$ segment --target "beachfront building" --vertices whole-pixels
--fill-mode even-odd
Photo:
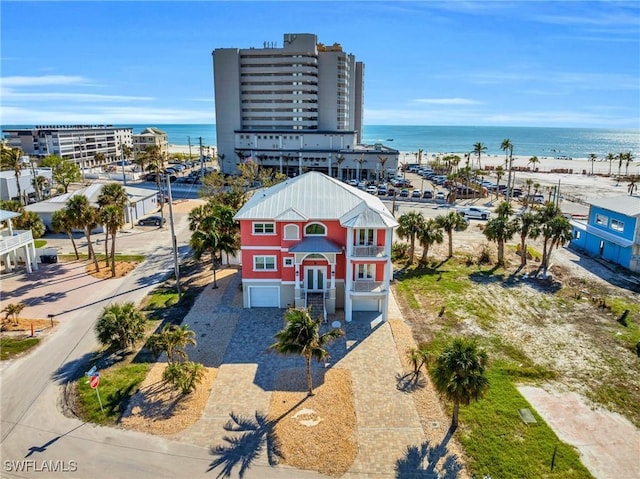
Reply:
[[[634,272],[640,272],[640,196],[624,196],[602,198],[591,201],[587,222],[572,221],[573,235],[571,246],[583,250],[589,254],[622,266]]]
[[[8,170],[0,171],[0,200],[20,200],[24,203],[30,203],[49,196],[52,183],[52,170],[48,168],[36,168],[34,162],[26,164],[17,179],[13,170]],[[43,198],[39,198],[38,192],[36,192],[33,179],[41,176],[45,178],[41,193]],[[20,187],[20,191],[23,197],[22,199],[18,197],[18,180]]]
[[[138,134],[133,135],[133,153],[136,155],[144,152],[147,147],[157,146],[161,155],[164,158],[168,152],[168,137],[166,133],[154,127],[146,128]]]
[[[399,152],[380,143],[369,145],[362,145],[364,63],[356,61],[355,55],[344,52],[340,44],[326,45],[319,43],[316,35],[286,33],[281,48],[273,42],[265,42],[262,48],[217,48],[213,52],[216,128],[218,156],[222,172],[234,173],[239,163],[250,159],[263,167],[273,168],[290,176],[298,175],[306,171],[317,171],[342,179],[376,179],[383,176],[386,170],[397,171]]]
[[[391,250],[393,229],[399,224],[378,198],[319,172],[308,172],[254,194],[234,217],[240,223],[242,268],[243,302],[245,308],[266,307],[306,307],[311,305],[314,316],[332,314],[338,309],[344,309],[345,321],[351,321],[355,312],[367,311],[386,321],[392,273]]]
[[[71,160],[78,164],[82,169],[87,169],[104,166],[122,157],[122,145],[132,146],[132,128],[115,127],[111,125],[40,125],[32,128],[6,129],[2,130],[6,145],[12,148],[20,148],[28,158],[40,159],[50,155],[55,155],[61,158]]]

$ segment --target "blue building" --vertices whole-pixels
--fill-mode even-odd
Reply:
[[[571,246],[583,250],[589,254],[622,266],[634,272],[640,272],[640,196],[632,196],[627,195],[600,199],[591,201],[587,223],[572,221],[573,235]]]

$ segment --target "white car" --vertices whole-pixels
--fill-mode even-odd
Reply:
[[[483,208],[473,207],[468,207],[466,208],[461,208],[457,210],[460,215],[466,218],[473,219],[477,219],[486,220],[490,217],[491,213],[489,210]]]
[[[378,189],[376,186],[372,185],[366,188],[366,192],[370,193],[371,194],[376,195],[378,191]]]

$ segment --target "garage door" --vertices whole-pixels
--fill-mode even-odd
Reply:
[[[279,286],[251,286],[249,291],[250,297],[250,307],[279,307]]]
[[[361,298],[353,299],[352,308],[353,311],[379,311],[379,299]]]

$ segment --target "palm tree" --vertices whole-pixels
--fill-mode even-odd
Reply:
[[[105,226],[105,254],[107,266],[109,265],[108,242],[109,235],[111,235],[111,264],[112,276],[115,277],[115,247],[117,231],[125,224],[125,209],[130,204],[126,192],[123,186],[118,183],[107,183],[102,186],[100,194],[97,200],[100,210],[100,216],[102,221]]]
[[[504,139],[501,144],[501,149],[506,153],[505,162],[507,166],[508,170],[508,174],[506,196],[506,201],[510,202],[510,194],[512,173],[513,151],[514,147],[512,143],[509,139]]]
[[[537,219],[543,239],[543,255],[541,265],[543,277],[546,277],[547,271],[549,265],[551,253],[554,248],[563,245],[572,239],[572,227],[569,221],[564,216],[559,207],[552,203],[547,203],[538,211]]]
[[[94,155],[94,160],[97,165],[101,165],[101,164],[105,163],[106,159],[104,153],[100,152],[96,152]]]
[[[618,158],[618,177],[622,176],[621,175],[621,172],[622,164],[625,158],[625,153],[618,153],[616,157],[617,160]]]
[[[590,153],[588,157],[588,158],[591,163],[591,174],[593,177],[594,173],[594,164],[597,159],[597,155],[594,153]]]
[[[482,153],[486,153],[487,149],[486,145],[483,144],[485,143],[478,142],[473,145],[473,152],[477,157],[477,159],[478,169],[482,169],[481,164],[481,157]]]
[[[69,209],[62,209],[56,211],[53,213],[51,223],[53,231],[57,233],[63,232],[67,234],[72,243],[75,252],[76,260],[78,260],[79,256],[77,246],[73,237],[73,231],[74,225],[73,218],[69,214]]]
[[[10,303],[2,309],[1,313],[5,313],[5,321],[10,317],[12,318],[13,325],[16,326],[19,324],[19,316],[21,312],[27,305],[23,303]]]
[[[435,218],[436,224],[446,232],[448,236],[448,256],[450,259],[453,255],[453,250],[452,235],[454,230],[463,230],[467,228],[468,224],[462,215],[455,211],[451,211],[445,215],[440,215]]]
[[[346,159],[344,155],[337,155],[336,158],[336,162],[338,170],[338,179],[342,180],[343,178],[342,179],[341,165],[345,160]]]
[[[218,154],[217,156],[218,160],[218,164],[220,171],[220,172],[224,172],[224,164],[225,154]],[[279,171],[282,172],[282,171],[283,170]]]
[[[625,176],[627,176],[629,175],[628,170],[630,165],[633,161],[633,156],[631,152],[626,152],[625,155],[624,160],[625,158]]]
[[[432,217],[425,221],[424,221],[417,234],[417,238],[420,244],[423,248],[423,252],[421,260],[421,263],[425,264],[427,263],[428,251],[430,246],[437,243],[440,244],[443,242],[443,231]]]
[[[530,159],[529,157],[528,163],[532,164],[532,170],[535,171],[536,165],[540,163],[540,161],[538,157],[534,155]]]
[[[398,220],[399,226],[397,230],[397,233],[400,238],[408,238],[409,240],[410,246],[408,254],[409,258],[408,264],[412,264],[414,257],[416,236],[422,228],[424,224],[424,217],[419,212],[411,211],[400,216]]]
[[[527,262],[527,246],[526,241],[528,237],[534,239],[538,237],[540,233],[540,229],[537,222],[537,215],[529,211],[523,213],[518,220],[518,230],[520,234],[520,244],[521,266],[522,267],[526,266]]]
[[[489,241],[494,241],[497,243],[498,251],[497,265],[504,265],[504,243],[512,238],[517,230],[517,222],[513,220],[509,220],[509,216],[513,213],[513,209],[510,203],[506,202],[503,202],[497,207],[496,212],[498,216],[489,220],[484,228],[483,233]]]
[[[497,166],[496,169],[496,174],[497,178],[496,185],[496,200],[498,199],[500,192],[500,187],[499,189],[501,179],[504,175],[504,168],[501,166]]]
[[[489,382],[485,374],[488,361],[487,353],[477,345],[474,341],[466,339],[455,339],[451,344],[447,345],[442,353],[437,358],[432,374],[432,379],[437,390],[453,403],[452,430],[458,428],[458,417],[460,404],[468,405],[472,399],[478,401],[489,387]]]
[[[149,347],[154,351],[158,353],[165,353],[169,363],[188,360],[188,356],[184,348],[189,345],[196,346],[195,332],[188,329],[188,325],[183,325],[179,326],[166,324],[163,328],[161,332],[153,335],[149,340]]]
[[[383,179],[386,180],[386,174],[384,170],[385,163],[388,161],[388,157],[386,157],[378,156],[378,162],[380,165],[380,169],[382,176]]]
[[[309,397],[313,395],[313,382],[311,372],[311,359],[315,358],[319,361],[325,360],[330,355],[324,347],[345,334],[340,328],[334,328],[324,334],[320,334],[321,317],[313,321],[309,308],[289,308],[285,314],[286,326],[274,336],[277,342],[267,348],[284,355],[291,354],[296,354],[304,356],[306,364],[306,373]]]
[[[96,271],[99,271],[99,264],[93,248],[91,237],[92,230],[98,226],[98,211],[96,207],[91,206],[86,196],[78,194],[71,197],[67,202],[67,208],[69,216],[75,228],[83,229],[87,240],[88,254],[89,259],[93,259]]]
[[[24,204],[20,182],[20,179],[24,163],[23,164],[22,158],[24,155],[21,149],[17,148],[10,148],[6,147],[2,144],[0,152],[0,168],[3,170],[12,170],[16,179],[17,193],[19,204]]]
[[[525,184],[527,188],[527,194],[525,198],[525,208],[529,207],[531,188],[533,186],[534,182],[531,178],[529,178],[525,180]]]
[[[614,153],[609,152],[606,157],[606,160],[609,161],[609,171],[608,175],[611,176],[612,166],[612,162],[616,159],[616,155],[612,154]]]
[[[103,345],[117,350],[121,350],[134,345],[138,341],[144,337],[146,322],[146,318],[144,314],[136,308],[133,302],[121,304],[115,304],[105,307],[101,315],[96,324],[95,329],[98,341]]]
[[[422,158],[424,150],[425,149],[418,149],[417,156],[419,166],[422,162]]]
[[[367,161],[363,156],[359,156],[361,157],[355,159],[355,161],[359,166],[357,176],[359,181],[362,180],[362,169],[363,163],[367,162]]]

